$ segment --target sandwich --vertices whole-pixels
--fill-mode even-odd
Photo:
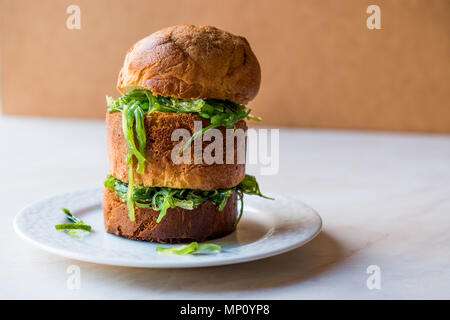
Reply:
[[[246,104],[254,98],[259,90],[261,78],[260,66],[246,39],[210,26],[179,25],[160,30],[139,41],[128,50],[118,78],[117,89],[123,95],[117,98],[107,97],[108,109],[106,115],[107,137],[110,172],[106,180],[103,196],[104,223],[107,232],[129,239],[165,243],[199,242],[224,236],[234,231],[242,215],[245,194],[262,196],[255,177],[245,174],[245,149],[246,139],[226,139],[228,131],[247,133],[246,120],[261,120],[251,115]],[[220,159],[216,148],[214,161],[198,161],[206,151],[218,139],[220,151],[226,151]],[[174,139],[176,129],[190,134],[181,141]],[[207,134],[215,129],[215,139],[204,139]],[[238,161],[240,149],[244,149],[244,160]]]

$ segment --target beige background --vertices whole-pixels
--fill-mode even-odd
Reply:
[[[262,66],[262,87],[259,95],[250,105],[256,114],[263,117],[265,125],[284,126],[450,132],[450,0],[398,0],[394,1],[334,0],[280,0],[215,1],[201,0],[158,1],[142,0],[69,0],[0,0],[1,70],[3,114],[12,114],[67,117],[103,117],[105,110],[104,95],[118,95],[114,85],[126,51],[136,41],[160,28],[176,24],[209,24],[246,37],[249,41]],[[381,8],[382,30],[367,30],[366,25],[366,9],[369,4],[378,4]],[[66,25],[66,9],[71,3],[81,6],[81,30],[67,30]]]

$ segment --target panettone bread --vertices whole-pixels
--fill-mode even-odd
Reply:
[[[110,174],[105,182],[103,204],[105,228],[107,232],[129,239],[166,243],[199,242],[224,236],[234,231],[242,210],[238,211],[237,199],[243,200],[243,194],[262,195],[255,178],[245,174],[246,133],[247,129],[246,119],[260,120],[251,114],[246,104],[254,98],[258,92],[261,80],[260,66],[246,39],[210,26],[179,25],[160,30],[139,41],[128,50],[118,78],[117,89],[124,95],[116,99],[107,97],[108,110],[106,117],[107,137]],[[180,146],[185,146],[184,151],[181,162],[174,161]],[[218,129],[222,135],[216,135]]]
[[[128,51],[118,79],[117,88],[123,94],[135,89],[149,89],[154,95],[169,96],[180,98],[192,98],[228,100],[243,104],[247,103],[255,97],[259,89],[261,78],[260,66],[246,39],[210,26],[177,25],[160,30],[137,42]]]
[[[180,188],[204,190],[212,190],[222,188],[232,188],[241,182],[245,175],[245,163],[237,164],[238,149],[245,153],[245,139],[235,139],[233,149],[235,160],[233,164],[226,164],[226,136],[224,127],[220,128],[223,138],[223,164],[216,163],[209,165],[203,161],[200,165],[194,163],[194,151],[191,151],[191,164],[175,164],[171,158],[171,153],[174,147],[181,142],[171,140],[172,131],[179,128],[188,129],[192,135],[194,131],[194,121],[202,121],[204,128],[211,122],[194,114],[181,114],[156,112],[148,115],[145,121],[147,139],[145,171],[142,175],[134,172],[134,183],[146,186]],[[120,113],[107,113],[106,117],[109,161],[111,175],[124,182],[128,183],[128,172],[129,168],[126,162],[127,142],[124,138]],[[246,121],[239,121],[235,127],[247,131]],[[202,149],[211,142],[203,142]]]
[[[158,224],[156,221],[160,212],[152,210],[151,208],[136,208],[136,220],[133,222],[129,220],[127,204],[110,189],[105,188],[103,201],[104,217],[104,223],[107,232],[115,234],[121,237],[137,240],[165,243],[180,243],[194,241],[202,241],[219,237],[224,236],[232,232],[238,215],[237,204],[237,196],[234,191],[223,210],[219,211],[217,206],[208,201],[193,210],[188,210],[177,207],[168,210],[166,215]]]

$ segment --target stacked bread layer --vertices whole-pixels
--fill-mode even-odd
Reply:
[[[168,187],[180,189],[211,190],[226,188],[231,188],[239,184],[245,178],[245,164],[238,164],[238,150],[245,151],[245,140],[234,139],[233,148],[228,148],[225,128],[217,128],[221,131],[223,138],[222,164],[206,164],[202,159],[202,163],[195,164],[193,145],[190,145],[192,149],[190,163],[175,164],[172,160],[172,151],[181,141],[172,141],[172,132],[176,129],[187,129],[192,135],[194,131],[194,121],[201,121],[204,129],[211,121],[192,114],[181,114],[156,112],[148,115],[145,120],[147,139],[145,172],[141,175],[134,172],[134,183],[154,187]],[[108,152],[111,174],[116,178],[128,184],[128,175],[129,167],[126,161],[128,146],[127,142],[124,138],[122,127],[122,113],[107,113],[106,118],[108,145]],[[227,149],[234,154],[234,163],[226,165],[226,153]],[[236,128],[246,132],[247,128],[245,121],[241,120],[236,124]],[[203,142],[201,152],[205,149],[211,142]],[[203,137],[198,137],[200,142]]]
[[[105,188],[104,191],[103,207],[104,211],[104,221],[107,232],[129,239],[165,243],[179,243],[195,241],[202,241],[225,236],[233,231],[237,216],[237,198],[235,192],[231,195],[225,207],[222,211],[218,211],[218,207],[208,201],[193,210],[188,210],[176,207],[168,210],[166,215],[159,223],[155,223],[160,213],[149,208],[136,208],[135,215],[137,219],[133,222],[129,219],[127,205],[115,194],[113,190]]]
[[[258,61],[246,39],[218,29],[212,26],[179,25],[162,29],[139,41],[130,48],[127,54],[118,79],[117,88],[123,94],[137,88],[144,88],[150,90],[155,95],[168,96],[189,99],[216,99],[233,101],[239,103],[246,104],[255,97],[259,90],[261,79],[261,71]]]
[[[192,114],[181,114],[156,112],[148,115],[145,120],[146,134],[147,141],[145,170],[142,175],[136,172],[136,160],[134,168],[134,184],[152,187],[168,187],[178,189],[211,190],[232,188],[239,184],[245,177],[245,164],[237,164],[238,148],[243,148],[245,153],[245,140],[234,139],[233,146],[234,164],[226,164],[227,142],[225,128],[218,128],[222,134],[223,142],[223,164],[194,164],[194,146],[191,144],[191,163],[175,164],[172,160],[172,150],[181,141],[172,141],[171,137],[173,130],[183,128],[194,134],[194,121],[201,121],[204,128],[209,125],[211,121]],[[166,243],[179,243],[193,241],[202,241],[223,236],[233,231],[238,214],[237,207],[237,194],[233,192],[223,210],[219,211],[218,206],[208,201],[191,210],[183,209],[178,207],[169,209],[163,219],[158,224],[156,221],[160,213],[149,208],[143,208],[135,207],[135,221],[131,221],[128,216],[128,209],[126,203],[109,188],[105,188],[103,203],[105,228],[107,232],[130,239]],[[129,166],[126,162],[128,144],[124,137],[122,126],[122,113],[107,113],[106,117],[109,161],[111,175],[123,182],[128,183]],[[239,121],[235,127],[246,132],[247,128],[245,121]],[[212,142],[206,141],[201,143],[202,151]]]

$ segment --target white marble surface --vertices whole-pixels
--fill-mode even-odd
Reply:
[[[331,299],[450,298],[450,136],[298,130],[282,130],[280,170],[278,175],[258,177],[263,191],[295,195],[316,209],[323,216],[324,231],[306,246],[273,258],[231,266],[186,270],[158,270],[102,266],[65,259],[35,249],[17,237],[12,228],[13,216],[24,206],[52,194],[101,185],[107,172],[104,123],[100,121],[0,117],[1,212],[4,222],[0,238],[0,298],[51,298],[74,299],[85,298],[206,299]],[[366,285],[368,265],[378,265],[381,269],[381,290],[369,290]],[[74,264],[81,267],[81,289],[67,290],[67,268]]]

